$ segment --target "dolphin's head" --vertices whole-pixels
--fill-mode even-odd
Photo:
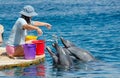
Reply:
[[[68,48],[72,46],[75,46],[73,43],[68,40],[66,40],[62,37],[60,38],[63,44],[66,48]]]
[[[57,42],[56,42],[51,45],[57,50],[59,49],[59,46]]]
[[[51,48],[47,46],[46,48],[49,53],[53,59],[53,63],[56,64],[60,63],[57,61],[59,60],[57,55],[51,51],[53,50],[49,49]]]

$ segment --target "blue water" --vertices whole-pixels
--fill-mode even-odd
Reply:
[[[45,52],[46,56],[45,58],[45,62],[41,63],[38,65],[34,65],[29,67],[21,68],[17,68],[2,70],[0,72],[0,77],[8,77],[17,78],[15,77],[26,78],[27,75],[31,78],[56,78],[54,77],[63,78],[70,78],[74,77],[89,78],[119,78],[120,74],[120,1],[118,0],[0,0],[0,22],[5,28],[4,37],[4,41],[6,41],[10,33],[10,31],[17,18],[20,16],[19,13],[24,5],[28,5],[29,4],[35,7],[35,9],[38,13],[39,15],[33,18],[33,20],[38,20],[43,22],[47,22],[53,25],[51,30],[47,30],[45,27],[41,27],[44,33],[41,39],[46,39],[46,45],[51,47],[52,42],[53,38],[52,35],[56,35],[59,37],[64,37],[64,38],[69,40],[76,44],[78,47],[82,48],[91,52],[94,57],[98,60],[100,60],[98,62],[82,63],[76,63],[75,68],[68,70],[54,68],[52,64],[52,60],[48,52],[46,50]],[[37,35],[35,31],[33,34]],[[61,42],[60,45],[62,45]]]

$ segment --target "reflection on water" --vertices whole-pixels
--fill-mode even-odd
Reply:
[[[45,77],[45,66],[42,64],[38,64],[40,65],[27,67],[23,69],[23,76],[38,76]]]
[[[63,78],[70,77],[68,78],[73,77],[83,77],[90,78],[99,77],[103,76],[101,77],[104,78],[102,77],[107,78],[113,77],[111,78],[117,78],[119,76],[119,72],[118,74],[116,73],[120,70],[118,68],[120,64],[118,62],[117,65],[113,65],[117,63],[116,62],[111,64],[104,62],[100,61],[92,62],[85,63],[78,61],[77,61],[71,69],[65,69],[57,67],[58,68],[54,67],[50,62],[48,65],[44,65],[48,63],[45,62],[38,65],[33,65],[28,67],[20,68],[22,67],[15,68],[8,70],[7,69],[1,72],[3,77],[5,76],[9,76],[9,77],[13,76],[16,77],[16,76],[20,78],[25,78],[29,76],[30,78],[34,78],[38,76],[42,78],[49,78],[58,77],[62,78],[65,77]],[[112,74],[114,75],[111,75]]]
[[[37,76],[40,76],[45,77],[45,66],[43,65],[38,65],[37,68]]]
[[[45,68],[44,64],[40,64],[35,66],[34,65],[32,66],[21,68],[17,67],[19,68],[9,69],[11,70],[5,70],[3,71],[6,76],[39,76],[43,78],[45,77]]]

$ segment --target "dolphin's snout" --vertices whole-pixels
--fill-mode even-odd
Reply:
[[[50,47],[47,46],[46,49],[49,51],[51,51]]]
[[[60,37],[61,40],[63,40],[63,37]]]
[[[53,43],[52,46],[55,47],[55,43]]]
[[[64,40],[63,37],[60,37],[60,39],[62,42],[62,44]]]

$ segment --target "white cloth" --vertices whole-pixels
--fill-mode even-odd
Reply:
[[[25,37],[27,34],[27,30],[23,29],[22,26],[28,23],[22,18],[18,18],[18,19],[14,25],[12,29],[11,33],[7,42],[7,45],[15,46],[20,45],[25,43]]]

